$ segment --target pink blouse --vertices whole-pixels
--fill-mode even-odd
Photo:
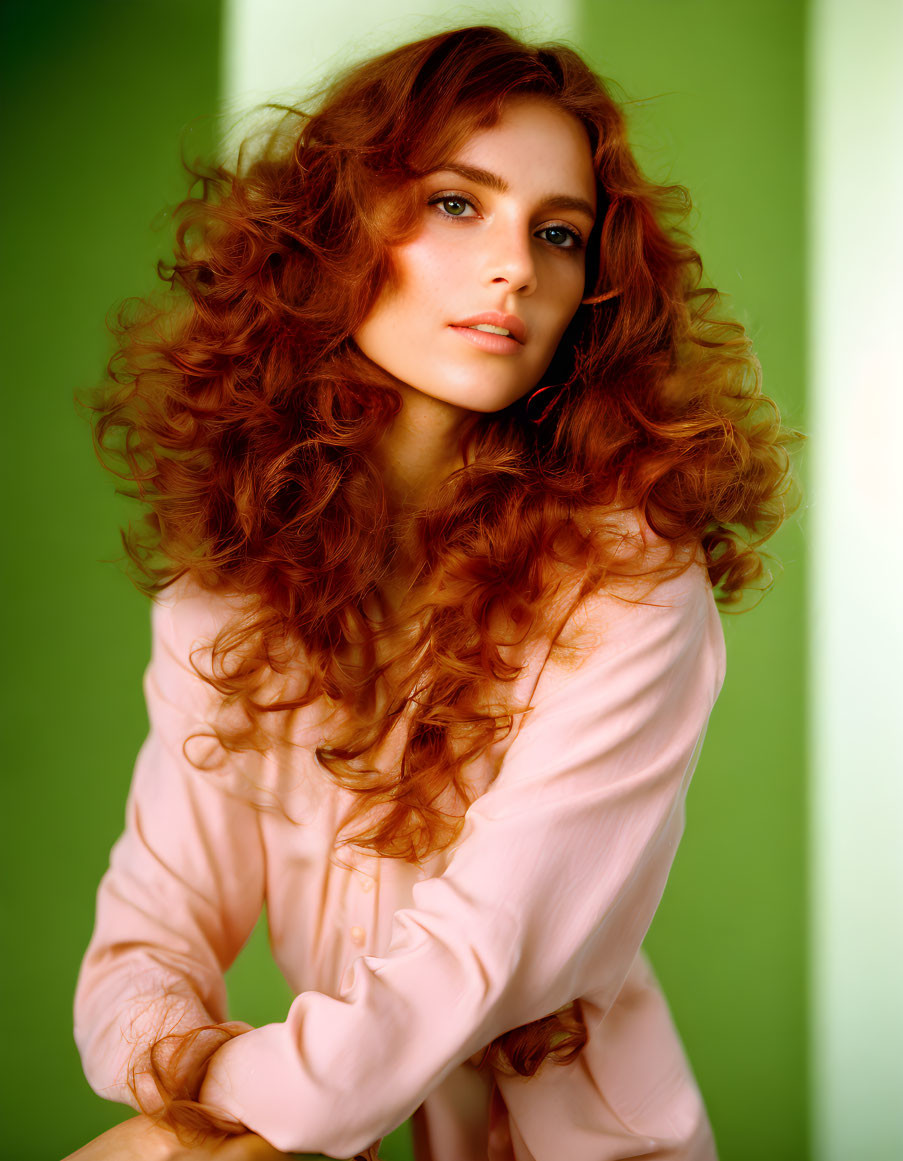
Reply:
[[[75,1000],[75,1033],[88,1081],[102,1097],[134,1103],[124,1080],[129,1056],[163,1028],[181,1030],[227,1019],[223,973],[241,949],[266,902],[273,953],[296,997],[283,1020],[242,1034],[215,1052],[200,1095],[283,1150],[352,1157],[416,1114],[418,1161],[604,1161],[653,1155],[681,1161],[713,1161],[716,1155],[707,1114],[665,1000],[640,946],[659,903],[683,829],[685,797],[724,672],[724,638],[707,576],[698,561],[638,605],[603,591],[586,600],[567,625],[593,644],[577,659],[561,656],[548,638],[512,649],[524,668],[512,691],[534,707],[517,730],[471,765],[478,791],[457,842],[419,867],[333,842],[349,797],[314,760],[329,712],[321,701],[300,714],[292,746],[232,758],[226,771],[201,772],[185,758],[182,745],[198,761],[215,696],[188,663],[192,648],[209,641],[235,606],[180,582],[153,608],[153,653],[144,681],[151,730],[136,763],[124,830],[99,889],[95,930],[81,969]],[[589,1042],[570,1065],[545,1062],[533,1078],[478,1072],[469,1059],[499,1034],[554,1012],[579,996]],[[385,761],[398,759],[405,722],[400,734]]]

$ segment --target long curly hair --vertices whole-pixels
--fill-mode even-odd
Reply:
[[[189,195],[178,208],[174,258],[158,268],[169,289],[120,311],[108,382],[91,396],[97,452],[147,510],[142,522],[122,535],[140,587],[153,596],[186,574],[206,590],[239,594],[246,612],[221,631],[202,674],[241,721],[213,729],[223,751],[264,750],[273,740],[269,726],[322,698],[345,708],[344,724],[316,755],[338,785],[358,792],[344,824],[359,829],[340,840],[414,863],[454,841],[464,817],[438,806],[449,789],[468,804],[467,764],[511,731],[518,710],[486,699],[519,672],[505,658],[506,634],[544,631],[564,574],[577,579],[578,600],[618,573],[646,568],[641,551],[626,554],[622,515],[629,511],[675,549],[700,544],[717,600],[730,609],[744,591],[769,584],[761,548],[797,502],[788,451],[800,434],[783,427],[776,404],[761,392],[761,369],[741,324],[721,316],[719,292],[702,284],[702,263],[683,227],[691,203],[684,187],[656,185],[643,176],[628,144],[623,112],[605,84],[569,46],[525,44],[498,28],[482,26],[444,31],[353,66],[322,91],[315,112],[280,105],[268,130],[243,146],[234,165],[196,166]],[[423,219],[418,183],[473,132],[496,124],[509,98],[541,97],[577,118],[589,136],[600,211],[587,246],[586,295],[535,392],[499,412],[468,416],[459,444],[463,462],[414,513],[393,510],[373,452],[403,405],[390,375],[364,357],[352,339],[383,289],[393,284],[392,247],[410,237]],[[544,1059],[572,1060],[586,1036],[573,1011],[507,1033],[489,1046],[482,1063],[532,1076]],[[399,766],[389,771],[368,765],[407,706],[412,717]],[[400,603],[388,597],[397,579],[404,578]]]

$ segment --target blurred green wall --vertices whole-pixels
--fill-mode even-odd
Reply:
[[[806,1120],[806,861],[804,646],[804,536],[799,514],[771,544],[784,565],[772,590],[753,611],[723,618],[728,652],[727,676],[688,799],[687,828],[667,889],[646,944],[675,1016],[709,1109],[723,1161],[803,1161],[809,1154]],[[632,138],[649,177],[688,186],[695,206],[690,225],[705,265],[704,283],[727,293],[726,309],[747,326],[762,361],[765,391],[778,400],[787,423],[804,427],[805,326],[804,243],[806,130],[804,110],[805,6],[800,0],[759,0],[757,4],[703,0],[586,0],[581,46],[597,71],[616,80],[631,99]]]
[[[148,650],[147,606],[109,560],[120,555],[117,527],[129,514],[92,456],[87,426],[74,412],[72,392],[97,382],[111,346],[102,319],[124,296],[151,288],[154,261],[168,252],[164,208],[180,198],[179,140],[190,157],[211,143],[219,93],[220,17],[218,0],[99,0],[77,5],[36,0],[3,5],[5,275],[6,558],[5,785],[7,804],[4,979],[6,1026],[2,1089],[9,1115],[0,1156],[25,1161],[61,1156],[122,1117],[124,1110],[93,1097],[81,1073],[71,1034],[71,1000],[78,963],[90,933],[95,889],[119,830],[131,767],[146,726],[140,681]],[[774,545],[787,570],[758,610],[726,621],[730,669],[689,799],[687,833],[647,946],[670,1001],[713,1119],[723,1161],[804,1161],[806,1140],[802,567],[801,532],[795,520]],[[600,73],[614,77],[633,99],[633,138],[650,176],[688,185],[697,208],[693,225],[711,283],[730,294],[730,308],[751,330],[764,365],[765,384],[793,423],[803,423],[803,4],[786,0],[747,5],[698,0],[587,0],[582,48]],[[235,1015],[257,1022],[281,1017],[286,997],[259,931],[229,979]]]
[[[91,931],[94,893],[121,825],[131,768],[146,726],[140,682],[149,647],[147,604],[108,560],[121,554],[117,530],[127,510],[92,454],[88,426],[75,410],[72,393],[100,380],[111,344],[103,319],[115,304],[154,285],[154,262],[168,251],[163,209],[184,194],[179,161],[180,136],[188,157],[208,146],[218,101],[220,24],[219,0],[93,0],[87,3],[9,0],[2,5],[3,208],[4,454],[5,775],[4,1045],[0,1089],[5,1114],[0,1156],[15,1161],[45,1161],[62,1156],[122,1117],[124,1109],[93,1096],[82,1075],[71,1031],[71,1002],[78,965]]]

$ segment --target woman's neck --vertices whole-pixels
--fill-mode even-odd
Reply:
[[[431,492],[454,471],[465,465],[459,449],[462,429],[472,412],[430,397],[404,384],[395,386],[402,396],[403,407],[381,440],[377,453],[392,510],[394,514],[409,514],[421,508]]]

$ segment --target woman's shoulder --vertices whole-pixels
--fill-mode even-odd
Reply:
[[[615,564],[624,566],[629,571],[632,565],[638,574],[647,573],[663,565],[674,563],[679,565],[696,560],[704,563],[704,554],[699,539],[676,541],[666,538],[655,530],[642,508],[638,506],[595,505],[582,510],[577,519],[577,524],[583,534],[605,542],[607,548],[613,552]]]
[[[250,600],[236,591],[224,588],[215,590],[205,587],[191,574],[185,573],[156,595],[151,615],[156,638],[164,638],[172,650],[183,655],[196,646],[211,644],[222,630],[234,624],[250,611]]]
[[[549,658],[552,669],[570,670],[592,656],[601,660],[634,647],[638,640],[697,639],[701,647],[718,655],[723,648],[723,637],[701,542],[673,542],[656,533],[639,508],[600,509],[584,514],[582,531],[600,538],[609,567],[572,577],[567,586],[559,630],[553,640]]]
[[[304,647],[293,647],[289,666],[272,668],[272,641],[260,639],[265,632],[266,611],[260,596],[223,587],[212,590],[187,573],[158,593],[152,611],[152,667],[156,683],[165,683],[173,696],[184,699],[185,706],[208,719],[212,715],[225,730],[234,726],[242,731],[249,725],[240,697],[235,701],[244,677],[255,700],[270,702],[290,700],[304,692],[308,671]]]
[[[641,508],[598,506],[581,513],[577,523],[582,534],[591,537],[595,544],[593,559],[596,564],[573,581],[574,592],[585,590],[583,598],[574,602],[574,614],[586,615],[588,609],[621,609],[626,612],[628,606],[669,607],[712,597],[703,546],[698,539],[673,541],[656,532]]]

